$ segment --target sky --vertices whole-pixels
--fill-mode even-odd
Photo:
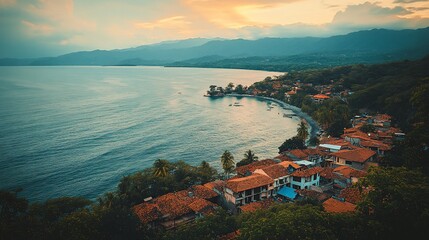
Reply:
[[[19,58],[55,56],[76,51],[103,49],[107,50],[133,47],[165,41],[192,38],[221,38],[234,39],[238,38],[253,39],[268,37],[303,37],[308,36],[323,37],[376,28],[397,29],[413,29],[429,27],[429,0],[381,0],[375,1],[363,0],[227,0],[91,0],[0,0],[0,58],[10,57]]]

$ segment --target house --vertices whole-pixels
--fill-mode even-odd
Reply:
[[[290,186],[295,189],[309,189],[311,185],[312,186],[319,186],[320,177],[320,173],[323,169],[320,167],[313,167],[315,168],[311,168],[303,170],[296,171],[291,174],[291,181]]]
[[[313,199],[321,203],[325,201],[331,197],[332,196],[326,193],[322,193],[314,190],[304,189],[300,189],[302,190],[296,190],[296,191],[300,198],[307,199]]]
[[[273,165],[278,163],[275,160],[271,159],[266,159],[258,161],[242,166],[236,168],[236,172],[238,176],[248,176],[255,170],[263,167]]]
[[[339,213],[354,212],[356,209],[356,205],[348,202],[335,199],[331,197],[322,204],[326,212],[335,213]]]
[[[206,187],[198,185],[188,189],[174,193],[169,193],[147,201],[133,207],[134,211],[142,223],[154,225],[158,224],[168,229],[170,229],[192,221],[197,217],[201,217],[214,211],[217,205],[207,200],[217,196],[216,193],[209,189],[202,189]]]
[[[360,142],[360,146],[374,151],[377,152],[377,155],[382,156],[384,156],[386,152],[387,151],[391,150],[392,147],[388,144],[386,144],[380,141],[376,140],[365,140]]]
[[[367,173],[363,171],[352,168],[348,166],[340,166],[334,169],[333,168],[333,173],[337,175],[337,176],[341,176],[343,178],[336,178],[339,179],[344,179],[345,181],[345,185],[349,185],[354,184],[358,182],[359,178],[366,176]]]
[[[265,200],[257,202],[253,202],[239,207],[239,211],[243,213],[255,212],[256,211],[262,209],[267,209],[273,205],[274,205],[275,201],[271,198]]]
[[[224,191],[224,188],[226,184],[225,181],[221,180],[215,180],[215,181],[204,184],[203,186],[214,191],[215,192],[219,195],[222,195]]]
[[[329,96],[322,94],[317,94],[312,96],[313,100],[317,103],[321,103],[326,100],[330,98]]]
[[[341,150],[332,154],[332,162],[334,166],[345,165],[350,166],[356,169],[364,169],[366,163],[371,161],[375,159],[376,152],[373,151],[365,148],[357,148],[359,149],[345,150]]]
[[[276,196],[279,189],[284,186],[290,182],[289,177],[290,173],[293,172],[293,168],[290,164],[289,166],[292,167],[288,169],[288,168],[280,164],[277,164],[268,166],[260,169],[257,169],[253,172],[255,173],[267,176],[273,179],[274,181],[274,186],[272,194],[272,196]]]
[[[324,160],[322,152],[317,149],[309,148],[305,149],[294,149],[287,152],[285,154],[293,160],[296,161],[304,160],[309,161],[313,163],[313,165],[318,164],[319,164]]]
[[[356,204],[362,200],[364,196],[368,193],[368,189],[364,189],[360,190],[357,188],[346,188],[342,190],[341,191],[338,197],[345,200],[347,202],[349,202],[353,204]]]
[[[240,178],[230,179],[228,180],[224,189],[224,194],[226,201],[230,203],[235,206],[240,206],[248,204],[255,201],[259,201],[270,197],[274,188],[274,180],[266,175],[256,173],[249,176]]]

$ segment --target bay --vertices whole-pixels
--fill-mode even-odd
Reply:
[[[156,159],[166,159],[172,161],[182,160],[195,166],[205,160],[220,171],[220,157],[224,150],[230,150],[239,162],[246,150],[251,149],[262,159],[277,156],[278,147],[285,139],[295,135],[299,119],[283,118],[283,109],[276,107],[270,111],[266,111],[268,102],[253,98],[242,98],[228,97],[212,99],[203,96],[209,85],[225,86],[230,82],[237,84],[249,85],[266,77],[281,74],[272,72],[243,70],[187,68],[140,67],[103,67],[64,66],[58,67],[0,67],[0,189],[23,188],[22,194],[32,201],[39,201],[62,196],[81,196],[93,199],[105,192],[114,190],[122,177],[151,166]],[[228,106],[238,101],[243,106]]]

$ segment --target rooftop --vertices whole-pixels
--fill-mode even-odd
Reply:
[[[341,150],[331,154],[334,156],[351,161],[356,162],[363,163],[376,154],[377,153],[373,151],[365,148],[357,148],[359,149],[347,150]]]
[[[295,172],[291,174],[291,176],[298,177],[309,177],[316,174],[321,172],[324,169],[320,167],[314,167],[305,170],[295,171]]]
[[[240,206],[241,211],[244,212],[252,212],[256,211],[260,209],[266,209],[273,205],[274,203],[273,199],[269,198],[270,199],[262,200],[264,201],[253,202],[249,204],[243,205],[245,206]]]
[[[334,169],[333,168],[333,172],[341,175],[347,178],[356,177],[358,178],[366,176],[366,172],[359,170],[353,168],[348,166],[340,166]]]
[[[314,97],[312,98],[317,99],[329,99],[330,97],[326,95],[322,94],[317,94],[312,96]]]
[[[336,213],[353,212],[355,211],[356,207],[356,205],[348,202],[344,202],[333,198],[329,198],[329,199],[324,202],[323,201],[323,206],[326,212]]]
[[[243,175],[243,177],[246,173],[247,172],[252,172],[255,170],[264,166],[268,166],[276,164],[277,162],[271,159],[264,159],[266,160],[262,160],[254,162],[250,164],[238,167],[236,169],[237,174]]]
[[[267,176],[260,174],[252,174],[252,175],[245,177],[233,179],[228,180],[226,186],[228,188],[235,192],[239,192],[259,187],[271,184],[273,184],[273,179]]]
[[[259,170],[263,171],[264,172],[260,174],[266,173],[265,174],[273,179],[275,179],[286,176],[289,174],[287,168],[279,164],[274,164],[276,165],[272,165],[264,167],[264,168],[255,170],[257,173],[258,171]]]
[[[362,200],[365,194],[367,194],[368,191],[365,189],[364,188],[361,192],[358,188],[346,188],[342,190],[341,191],[339,195],[340,198],[342,198],[346,199],[344,200],[353,204],[356,204]]]

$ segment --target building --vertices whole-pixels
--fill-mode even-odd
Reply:
[[[347,150],[341,150],[337,152],[330,154],[332,155],[332,159],[331,160],[333,165],[336,166],[344,165],[349,166],[356,169],[360,169],[361,170],[365,168],[366,163],[374,160],[376,154],[377,153],[373,151],[365,148],[357,148],[359,149]]]
[[[338,200],[333,198],[330,198],[324,202],[322,204],[326,212],[335,213],[339,213],[354,212],[356,209],[356,205],[345,201]]]
[[[326,100],[330,98],[329,96],[322,94],[317,94],[312,96],[313,100],[317,103],[321,103]]]
[[[135,213],[143,224],[160,225],[167,229],[174,228],[178,226],[192,221],[196,218],[201,217],[214,211],[217,205],[207,200],[215,198],[218,194],[211,190],[200,185],[197,185],[185,190],[174,193],[169,193],[147,201],[132,207]]]
[[[270,159],[266,159],[258,161],[242,166],[236,168],[236,172],[238,176],[249,176],[254,171],[259,168],[264,168],[262,167],[273,165],[278,163],[274,160]]]
[[[274,182],[272,196],[276,196],[279,189],[283,186],[290,183],[289,176],[294,170],[293,171],[294,167],[289,168],[279,164],[275,164],[275,165],[268,166],[261,169],[256,169],[253,173],[261,174],[269,177],[273,179]]]
[[[228,180],[224,189],[224,195],[227,202],[232,204],[235,206],[240,206],[248,204],[252,202],[263,200],[269,198],[272,194],[274,187],[274,180],[266,175],[256,173],[249,176],[240,178],[236,178]]]
[[[291,174],[291,180],[290,187],[294,188],[295,189],[310,189],[311,186],[319,186],[320,177],[320,173],[323,169],[320,167],[313,167],[315,168],[311,168],[303,170],[296,171]]]

